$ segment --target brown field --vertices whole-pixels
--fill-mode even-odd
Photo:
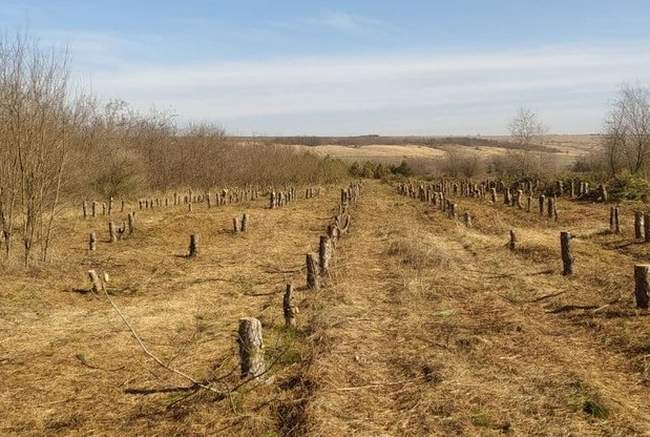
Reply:
[[[467,146],[451,141],[442,145],[429,146],[415,143],[411,144],[329,145],[297,146],[324,156],[329,155],[349,161],[373,161],[393,164],[397,164],[403,160],[416,159],[421,161],[434,161],[445,157],[447,148],[478,155],[482,158],[487,158],[505,153],[509,150],[505,147],[493,146]],[[575,161],[577,157],[598,149],[601,143],[601,138],[596,135],[548,135],[544,141],[544,146],[549,148],[549,152],[535,152],[558,160],[561,165],[569,165]],[[507,144],[512,142],[512,138],[505,136],[493,136],[484,139]]]
[[[394,187],[377,181],[364,181],[360,200],[353,206],[351,230],[337,244],[329,277],[318,292],[305,290],[304,253],[317,251],[318,239],[335,212],[340,186],[326,186],[318,199],[303,199],[276,210],[267,209],[267,200],[210,209],[198,204],[191,214],[181,207],[138,212],[138,229],[132,237],[115,243],[106,242],[107,218],[68,218],[61,223],[56,258],[46,268],[25,271],[14,265],[4,267],[0,289],[0,370],[2,377],[0,435],[314,435],[566,435],[631,436],[650,434],[650,312],[634,308],[632,266],[650,262],[650,244],[635,243],[630,224],[634,203],[622,206],[623,234],[606,233],[609,206],[559,199],[557,224],[536,214],[477,199],[456,198],[461,212],[470,211],[475,225],[470,229],[419,200],[398,196]],[[236,332],[239,317],[257,316],[263,323],[269,373],[263,379],[239,386]],[[73,291],[90,285],[85,274],[91,268],[110,273],[112,298],[147,345],[164,362],[210,384],[224,395],[188,387],[188,381],[163,369],[146,356],[104,296]],[[298,288],[298,329],[285,329],[282,314],[282,290],[288,281]],[[572,278],[560,275],[559,231],[572,231],[576,273]],[[232,218],[244,211],[251,215],[250,232],[236,235],[230,231]],[[197,259],[184,258],[190,233],[200,233],[201,252]],[[100,238],[96,254],[86,251],[87,233],[95,230]],[[509,229],[515,229],[521,242],[514,252],[506,247]],[[127,392],[135,389],[157,391],[149,394]]]

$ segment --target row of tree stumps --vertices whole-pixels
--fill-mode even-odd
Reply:
[[[577,179],[557,180],[553,182],[546,183],[536,179],[530,179],[509,183],[501,179],[493,180],[485,180],[477,182],[469,179],[462,180],[445,178],[441,178],[436,182],[428,182],[424,183],[416,181],[416,185],[412,180],[405,185],[409,190],[408,195],[414,198],[423,194],[420,187],[427,189],[431,192],[441,192],[448,196],[458,196],[485,199],[492,198],[496,203],[496,193],[503,194],[510,202],[513,195],[519,191],[530,197],[534,197],[542,193],[547,197],[566,197],[577,200],[586,199],[607,202],[609,198],[605,184],[600,184],[596,190],[591,190],[589,182]]]
[[[341,200],[333,220],[327,227],[327,233],[319,238],[319,254],[310,253],[306,254],[306,290],[317,291],[321,288],[321,280],[330,274],[330,260],[340,238],[350,230],[351,218],[350,213],[351,207],[358,199],[360,192],[360,185],[356,183],[341,191]],[[242,378],[256,378],[268,371],[264,356],[264,346],[262,324],[258,319],[251,317],[246,317],[239,320],[238,335],[237,341],[239,348],[241,374]],[[286,328],[293,328],[297,327],[297,318],[299,310],[295,302],[295,287],[287,283],[282,300],[282,309]]]
[[[213,194],[208,191],[201,194],[190,189],[184,194],[175,192],[170,195],[165,194],[161,197],[151,197],[141,198],[137,200],[138,210],[148,210],[183,205],[187,205],[188,210],[192,211],[192,205],[205,203],[208,208],[223,206],[256,200],[259,198],[259,188],[255,187],[247,187],[245,188],[225,188]],[[114,206],[115,202],[113,197],[109,197],[108,202],[101,202],[95,201],[89,202],[85,199],[82,203],[82,217],[85,219],[90,217],[105,216],[111,216],[115,209]],[[120,212],[124,212],[126,208],[126,201],[120,200]]]
[[[438,208],[441,212],[446,213],[449,218],[455,220],[462,218],[462,222],[468,227],[472,227],[472,217],[470,212],[466,211],[461,214],[457,203],[450,199],[448,194],[444,191],[433,191],[434,187],[421,184],[417,188],[411,183],[402,183],[397,185],[397,190],[398,194],[416,199],[431,205],[435,208]]]
[[[105,216],[111,216],[114,211],[114,201],[113,197],[109,197],[108,202],[100,202],[94,201],[90,202],[90,207],[88,201],[84,200],[82,203],[82,217],[85,219],[91,217],[96,217],[100,215]],[[124,200],[120,200],[120,212],[124,212],[126,204]]]
[[[122,222],[120,226],[116,226],[113,221],[108,221],[108,243],[114,243],[131,235],[135,232],[136,226],[136,212],[129,212],[127,216],[126,220]],[[94,253],[97,249],[97,235],[95,231],[89,232],[88,250]]]
[[[641,240],[647,243],[650,242],[650,212],[634,211],[634,238],[637,240]],[[615,234],[619,234],[622,232],[621,223],[621,215],[619,206],[611,206],[609,214],[609,231]]]
[[[457,219],[458,214],[457,204],[447,198],[446,191],[432,191],[440,186],[427,186],[423,184],[416,185],[410,182],[398,184],[397,189],[399,194],[424,201],[439,207],[443,211],[447,211],[449,218]],[[650,265],[636,265],[634,269],[636,307],[648,309],[649,304],[650,284]],[[569,231],[560,231],[560,252],[562,264],[562,275],[567,276],[574,275],[574,265],[575,259],[572,253],[572,241],[573,237]],[[636,211],[635,216],[635,238],[650,241],[650,214]],[[548,217],[557,220],[556,196],[547,198],[545,194],[540,194],[538,201],[538,207],[540,215],[547,213]],[[516,195],[512,197],[508,188],[504,188],[504,203],[511,206],[517,205],[519,209],[524,209],[522,190],[518,190]],[[620,214],[618,205],[610,208],[610,232],[620,233]],[[518,247],[519,240],[515,231],[510,229],[509,234],[508,248],[513,251]],[[471,228],[471,215],[466,211],[463,215],[463,220],[467,226]],[[497,202],[496,188],[490,187],[490,202]],[[599,188],[600,196],[607,200],[606,187],[602,184]],[[528,195],[526,209],[531,210],[532,197]],[[585,190],[585,194],[589,193],[589,185],[583,185],[580,190]],[[472,190],[463,188],[462,192],[471,194]],[[558,182],[558,191],[562,192],[562,184]]]

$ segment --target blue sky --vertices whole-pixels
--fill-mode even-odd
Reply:
[[[611,100],[622,83],[650,84],[650,1],[592,1],[470,0],[444,1],[224,1],[191,0],[177,1],[138,1],[0,0],[0,28],[6,33],[22,31],[38,38],[43,45],[68,46],[72,54],[74,79],[103,98],[120,97],[142,111],[152,107],[175,112],[181,121],[214,121],[236,134],[452,134],[504,134],[509,118],[522,104],[538,112],[553,133],[585,133],[599,130]]]

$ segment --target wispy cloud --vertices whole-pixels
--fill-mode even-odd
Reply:
[[[315,21],[323,26],[342,31],[363,31],[387,25],[382,21],[374,18],[338,11],[334,12],[330,11],[325,13]]]
[[[484,124],[471,111],[480,106],[493,119],[499,110],[504,121],[509,115],[502,108],[513,108],[523,103],[540,108],[564,106],[576,108],[580,105],[592,117],[589,125],[583,116],[573,117],[581,122],[572,131],[592,131],[602,121],[593,117],[595,107],[604,112],[608,95],[623,81],[650,81],[650,52],[645,44],[634,45],[599,47],[563,46],[505,52],[459,53],[388,53],[355,58],[336,56],[278,58],[249,62],[213,61],[190,65],[151,65],[123,64],[115,71],[95,72],[92,77],[93,88],[101,95],[125,98],[141,109],[150,107],[169,108],[189,119],[203,119],[207,117],[245,129],[242,120],[291,115],[295,129],[297,120],[325,113],[348,113],[352,118],[373,112],[392,111],[395,117],[419,111],[434,120],[453,107],[468,114],[464,127],[472,132]],[[122,44],[99,38],[98,45]],[[502,123],[492,131],[500,132],[506,123]],[[560,129],[567,120],[559,119]]]

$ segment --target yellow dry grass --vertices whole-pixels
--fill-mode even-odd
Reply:
[[[601,232],[607,225],[607,207],[559,200],[559,224],[536,214],[478,200],[456,198],[461,210],[472,213],[474,226],[471,230],[419,201],[398,196],[390,185],[368,180],[353,211],[352,228],[335,250],[331,272],[320,292],[299,291],[299,328],[284,330],[280,305],[283,284],[290,281],[302,288],[304,253],[313,251],[337,201],[338,187],[328,187],[320,199],[302,200],[278,210],[266,210],[266,202],[208,210],[199,207],[190,215],[180,208],[140,213],[138,235],[112,245],[100,242],[97,254],[85,253],[86,233],[95,228],[104,237],[105,220],[69,219],[58,233],[66,238],[52,267],[31,273],[7,268],[0,286],[0,315],[3,320],[0,359],[4,388],[0,394],[1,434],[166,435],[461,435],[640,435],[650,433],[650,316],[633,308],[632,264],[650,260],[650,245],[632,244],[628,218],[635,204],[623,207],[624,233],[616,236]],[[175,366],[199,377],[224,377],[218,387],[237,384],[235,330],[240,316],[258,316],[263,322],[269,360],[279,356],[269,383],[246,387],[226,400],[210,394],[166,393],[143,396],[124,394],[125,387],[166,387],[186,384],[148,361],[105,300],[68,291],[86,285],[85,273],[90,267],[110,272],[117,302],[152,349]],[[560,275],[559,230],[575,233],[576,276],[569,278]],[[251,233],[236,236],[229,232],[232,217],[246,210],[252,216]],[[200,232],[202,253],[197,260],[182,259],[191,232]],[[512,253],[506,247],[508,229],[517,229],[521,246]],[[592,309],[561,310],[568,305],[589,305]]]

